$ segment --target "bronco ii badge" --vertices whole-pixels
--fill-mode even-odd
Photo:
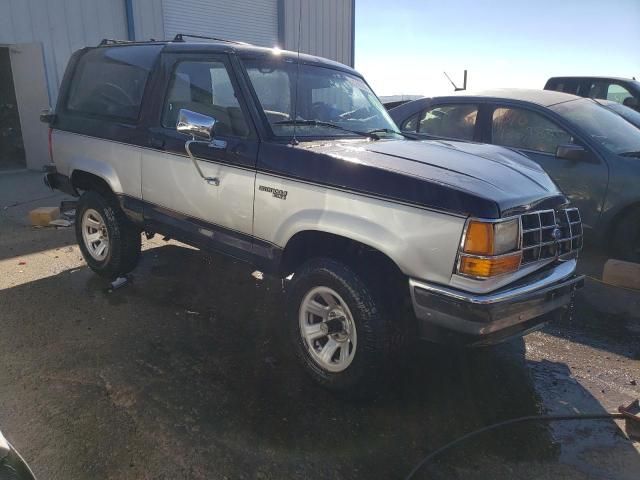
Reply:
[[[273,197],[278,198],[283,200],[287,200],[286,199],[288,192],[288,191],[260,185],[259,188],[260,191],[271,192],[273,196]]]

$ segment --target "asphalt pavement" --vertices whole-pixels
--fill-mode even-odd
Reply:
[[[251,266],[156,237],[145,243],[141,262],[124,287],[110,292],[108,283],[90,271],[82,259],[71,228],[32,228],[25,217],[31,207],[55,205],[64,197],[45,189],[37,173],[0,174],[0,428],[29,462],[39,479],[251,479],[320,478],[340,479],[403,478],[420,459],[442,445],[480,427],[523,415],[608,412],[640,396],[640,292],[609,287],[596,280],[603,257],[587,251],[582,268],[592,276],[576,299],[572,315],[551,324],[542,331],[491,348],[465,351],[423,344],[372,399],[355,401],[332,395],[313,384],[296,365],[285,334],[281,281],[269,278],[255,279]],[[415,478],[497,478],[636,479],[640,477],[640,443],[628,440],[621,421],[593,420],[519,424],[492,431],[449,449],[419,472]]]

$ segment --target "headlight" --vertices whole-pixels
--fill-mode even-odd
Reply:
[[[458,268],[458,273],[481,278],[486,278],[516,271],[520,266],[522,254],[519,248],[519,240],[520,236],[519,229],[519,219],[511,219],[503,221],[489,222],[473,219],[468,221],[465,235],[462,242]]]

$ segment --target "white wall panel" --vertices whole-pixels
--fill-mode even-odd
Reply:
[[[167,38],[164,28],[163,5],[163,0],[133,0],[133,11],[135,34],[136,40],[147,40],[152,39],[159,40],[163,40]]]
[[[325,57],[352,66],[354,61],[353,56],[353,42],[354,0],[283,0],[284,49],[296,51],[298,47],[298,27],[300,23],[300,48],[301,52]]]
[[[179,33],[188,33],[237,40],[263,46],[275,46],[278,42],[278,0],[163,0],[163,8],[165,35],[170,38]]]

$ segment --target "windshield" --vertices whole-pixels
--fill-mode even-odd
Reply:
[[[299,69],[295,63],[266,58],[244,60],[248,74],[259,101],[274,134],[280,137],[291,137],[295,128],[296,137],[352,137],[362,133],[375,131],[377,136],[396,136],[393,132],[399,130],[381,103],[365,82],[360,77],[341,71],[319,66],[300,64]],[[296,75],[299,75],[296,103]]]
[[[590,99],[581,99],[562,103],[549,107],[554,111],[581,128],[588,133],[590,137],[609,150],[617,154],[640,151],[640,130],[617,114]]]
[[[606,106],[620,115],[626,120],[630,122],[637,127],[640,128],[640,113],[624,105],[614,102],[607,102]]]

